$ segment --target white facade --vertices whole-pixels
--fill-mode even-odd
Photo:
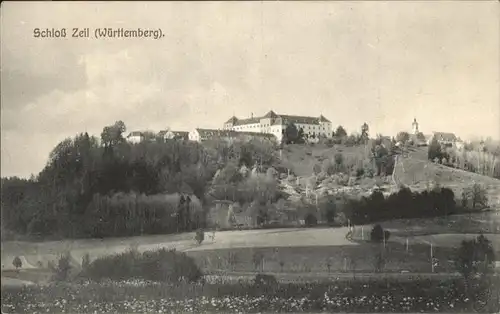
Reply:
[[[136,144],[141,142],[144,140],[144,136],[143,136],[142,132],[140,132],[134,131],[129,134],[126,139],[129,143],[134,144]]]
[[[190,141],[201,142],[201,138],[199,133],[197,129],[195,129],[189,132],[189,139]]]
[[[327,119],[321,115],[320,117],[306,117],[275,114],[272,110],[262,117],[253,117],[246,119],[239,119],[235,117],[230,118],[224,125],[224,130],[233,130],[239,132],[252,132],[273,134],[280,141],[281,141],[288,123],[294,123],[298,130],[302,129],[307,139],[308,138],[316,138],[320,136],[332,137],[332,123]]]

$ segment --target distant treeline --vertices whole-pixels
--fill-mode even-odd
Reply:
[[[486,208],[487,204],[487,200],[485,190],[478,185],[475,185],[465,191],[458,200],[451,189],[442,187],[438,187],[429,191],[413,192],[408,187],[402,187],[398,192],[385,197],[381,191],[375,191],[368,197],[363,197],[358,200],[350,199],[342,210],[346,217],[350,218],[353,223],[358,224],[364,224],[393,219],[429,218],[469,212],[474,211],[479,211]]]

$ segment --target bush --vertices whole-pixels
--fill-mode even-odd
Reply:
[[[82,276],[89,279],[98,281],[105,279],[118,280],[139,279],[166,282],[178,282],[182,279],[192,282],[198,281],[202,277],[202,273],[192,258],[183,253],[176,252],[175,250],[167,250],[163,248],[155,251],[148,251],[141,254],[137,252],[127,252],[115,255],[103,257],[95,260],[89,265],[88,269],[83,271]]]
[[[384,231],[381,225],[380,224],[376,224],[371,231],[370,237],[372,242],[382,242],[384,238]]]
[[[82,269],[87,269],[89,267],[90,263],[90,257],[88,253],[86,253],[82,258]]]
[[[335,173],[336,172],[336,168],[335,166],[330,159],[325,159],[322,164],[322,172],[327,173],[325,174],[331,175]]]
[[[480,235],[476,238],[469,241],[464,240],[459,248],[458,248],[454,259],[457,270],[462,274],[465,280],[469,280],[477,274],[484,278],[487,275],[492,271],[493,262],[496,260],[495,255],[491,241],[482,235]]]
[[[336,166],[339,168],[343,165],[344,159],[344,157],[342,153],[336,153],[334,157],[334,161]]]
[[[198,229],[196,232],[195,239],[198,244],[201,244],[204,240],[204,233],[203,229]]]
[[[14,258],[12,263],[15,268],[18,269],[22,267],[22,262],[19,256],[17,256]]]
[[[339,173],[333,177],[336,182],[336,184],[343,186],[348,186],[349,182],[349,178],[351,178],[347,175],[342,173]]]
[[[315,164],[313,167],[313,172],[316,176],[317,175],[321,172],[321,166],[319,164]]]
[[[49,263],[48,267],[52,270],[53,274],[53,275],[52,279],[56,281],[65,281],[69,279],[70,273],[72,267],[70,263],[71,259],[71,257],[69,253],[67,253],[61,256],[60,256],[56,265],[52,263]]]
[[[356,177],[360,178],[361,177],[365,174],[365,169],[361,167],[359,168],[357,168],[356,171]]]
[[[315,215],[311,213],[308,213],[305,218],[305,222],[306,226],[316,226],[318,223],[317,219]]]
[[[254,280],[254,285],[261,287],[272,287],[277,285],[279,283],[278,282],[275,276],[267,274],[257,274]]]

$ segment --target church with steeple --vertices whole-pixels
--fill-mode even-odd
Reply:
[[[416,136],[419,132],[418,123],[415,117],[414,120],[412,124],[412,134]]]
[[[412,123],[412,127],[410,135],[410,139],[418,146],[420,146],[427,145],[426,136],[422,134],[420,130],[419,129],[419,124],[416,119],[415,117]]]

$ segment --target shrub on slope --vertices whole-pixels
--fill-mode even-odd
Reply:
[[[192,258],[183,253],[176,252],[175,250],[167,250],[163,248],[155,251],[147,251],[142,254],[136,251],[131,251],[115,255],[100,258],[94,261],[82,272],[81,277],[97,281],[105,279],[116,280],[141,279],[145,280],[167,282],[178,282],[184,279],[190,282],[198,281],[202,277],[202,273]]]

